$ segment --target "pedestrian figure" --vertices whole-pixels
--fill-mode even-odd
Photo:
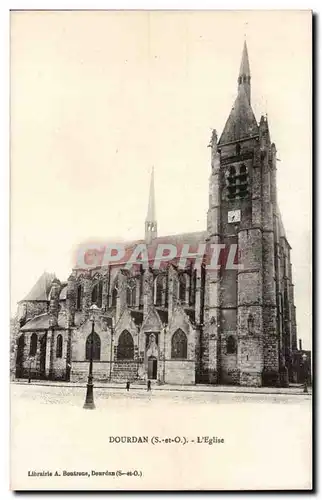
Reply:
[[[131,382],[127,381],[126,386],[127,391],[129,391],[130,387],[130,383]]]
[[[151,382],[149,379],[147,382],[147,391],[151,391]]]

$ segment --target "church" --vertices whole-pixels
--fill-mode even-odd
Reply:
[[[203,265],[196,269],[190,259],[182,270],[175,259],[157,270],[149,266],[134,266],[130,270],[119,264],[99,265],[84,269],[75,266],[66,283],[45,272],[20,304],[15,342],[14,365],[16,378],[33,378],[74,382],[87,380],[90,356],[93,356],[93,382],[151,382],[162,384],[228,384],[246,386],[287,386],[295,377],[293,359],[297,352],[297,335],[290,245],[287,239],[278,206],[276,180],[276,146],[271,140],[267,117],[263,116],[257,121],[251,106],[251,75],[247,46],[245,41],[237,83],[237,96],[220,137],[213,131],[210,144],[211,160],[209,167],[209,205],[205,230],[201,232],[163,236],[158,235],[154,195],[154,179],[152,173],[144,240],[127,243],[128,250],[140,242],[152,249],[161,243],[180,245],[188,244],[192,252],[200,243],[237,246],[243,268],[231,269],[224,266],[213,269]]]

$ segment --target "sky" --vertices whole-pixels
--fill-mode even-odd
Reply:
[[[246,35],[252,79],[252,106],[258,122],[262,113],[268,115],[271,138],[277,146],[278,167],[277,178],[279,204],[292,253],[298,332],[305,348],[311,348],[311,186],[312,182],[311,35],[310,11],[122,11],[24,11],[11,13],[11,278],[11,305],[13,310],[44,271],[53,272],[62,280],[67,279],[74,265],[72,252],[83,241],[111,239],[131,240],[143,237],[151,170],[154,166],[158,235],[205,230],[210,169],[210,150],[208,146],[212,128],[221,133],[236,96],[238,74],[244,40]]]

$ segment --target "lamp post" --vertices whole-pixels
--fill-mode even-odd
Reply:
[[[31,381],[31,368],[32,360],[30,357],[29,364],[28,378],[28,382],[30,385]]]
[[[113,343],[114,332],[115,324],[115,320],[113,316],[111,319],[112,320],[111,327],[111,332],[110,349],[110,370],[109,379],[111,382],[112,372],[112,361]]]
[[[94,399],[93,392],[93,358],[94,336],[94,330],[95,322],[94,311],[100,309],[94,303],[90,308],[91,312],[92,312],[91,316],[92,326],[91,336],[90,355],[89,372],[88,377],[86,397],[85,402],[83,408],[86,409],[95,409]]]
[[[307,371],[307,355],[304,353],[302,356],[303,363],[304,377],[304,388],[303,392],[306,393],[308,393],[308,388]]]

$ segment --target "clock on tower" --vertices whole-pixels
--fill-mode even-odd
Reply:
[[[240,209],[236,209],[238,210],[234,210],[228,211],[228,223],[233,223],[240,222],[241,218],[241,213]]]

